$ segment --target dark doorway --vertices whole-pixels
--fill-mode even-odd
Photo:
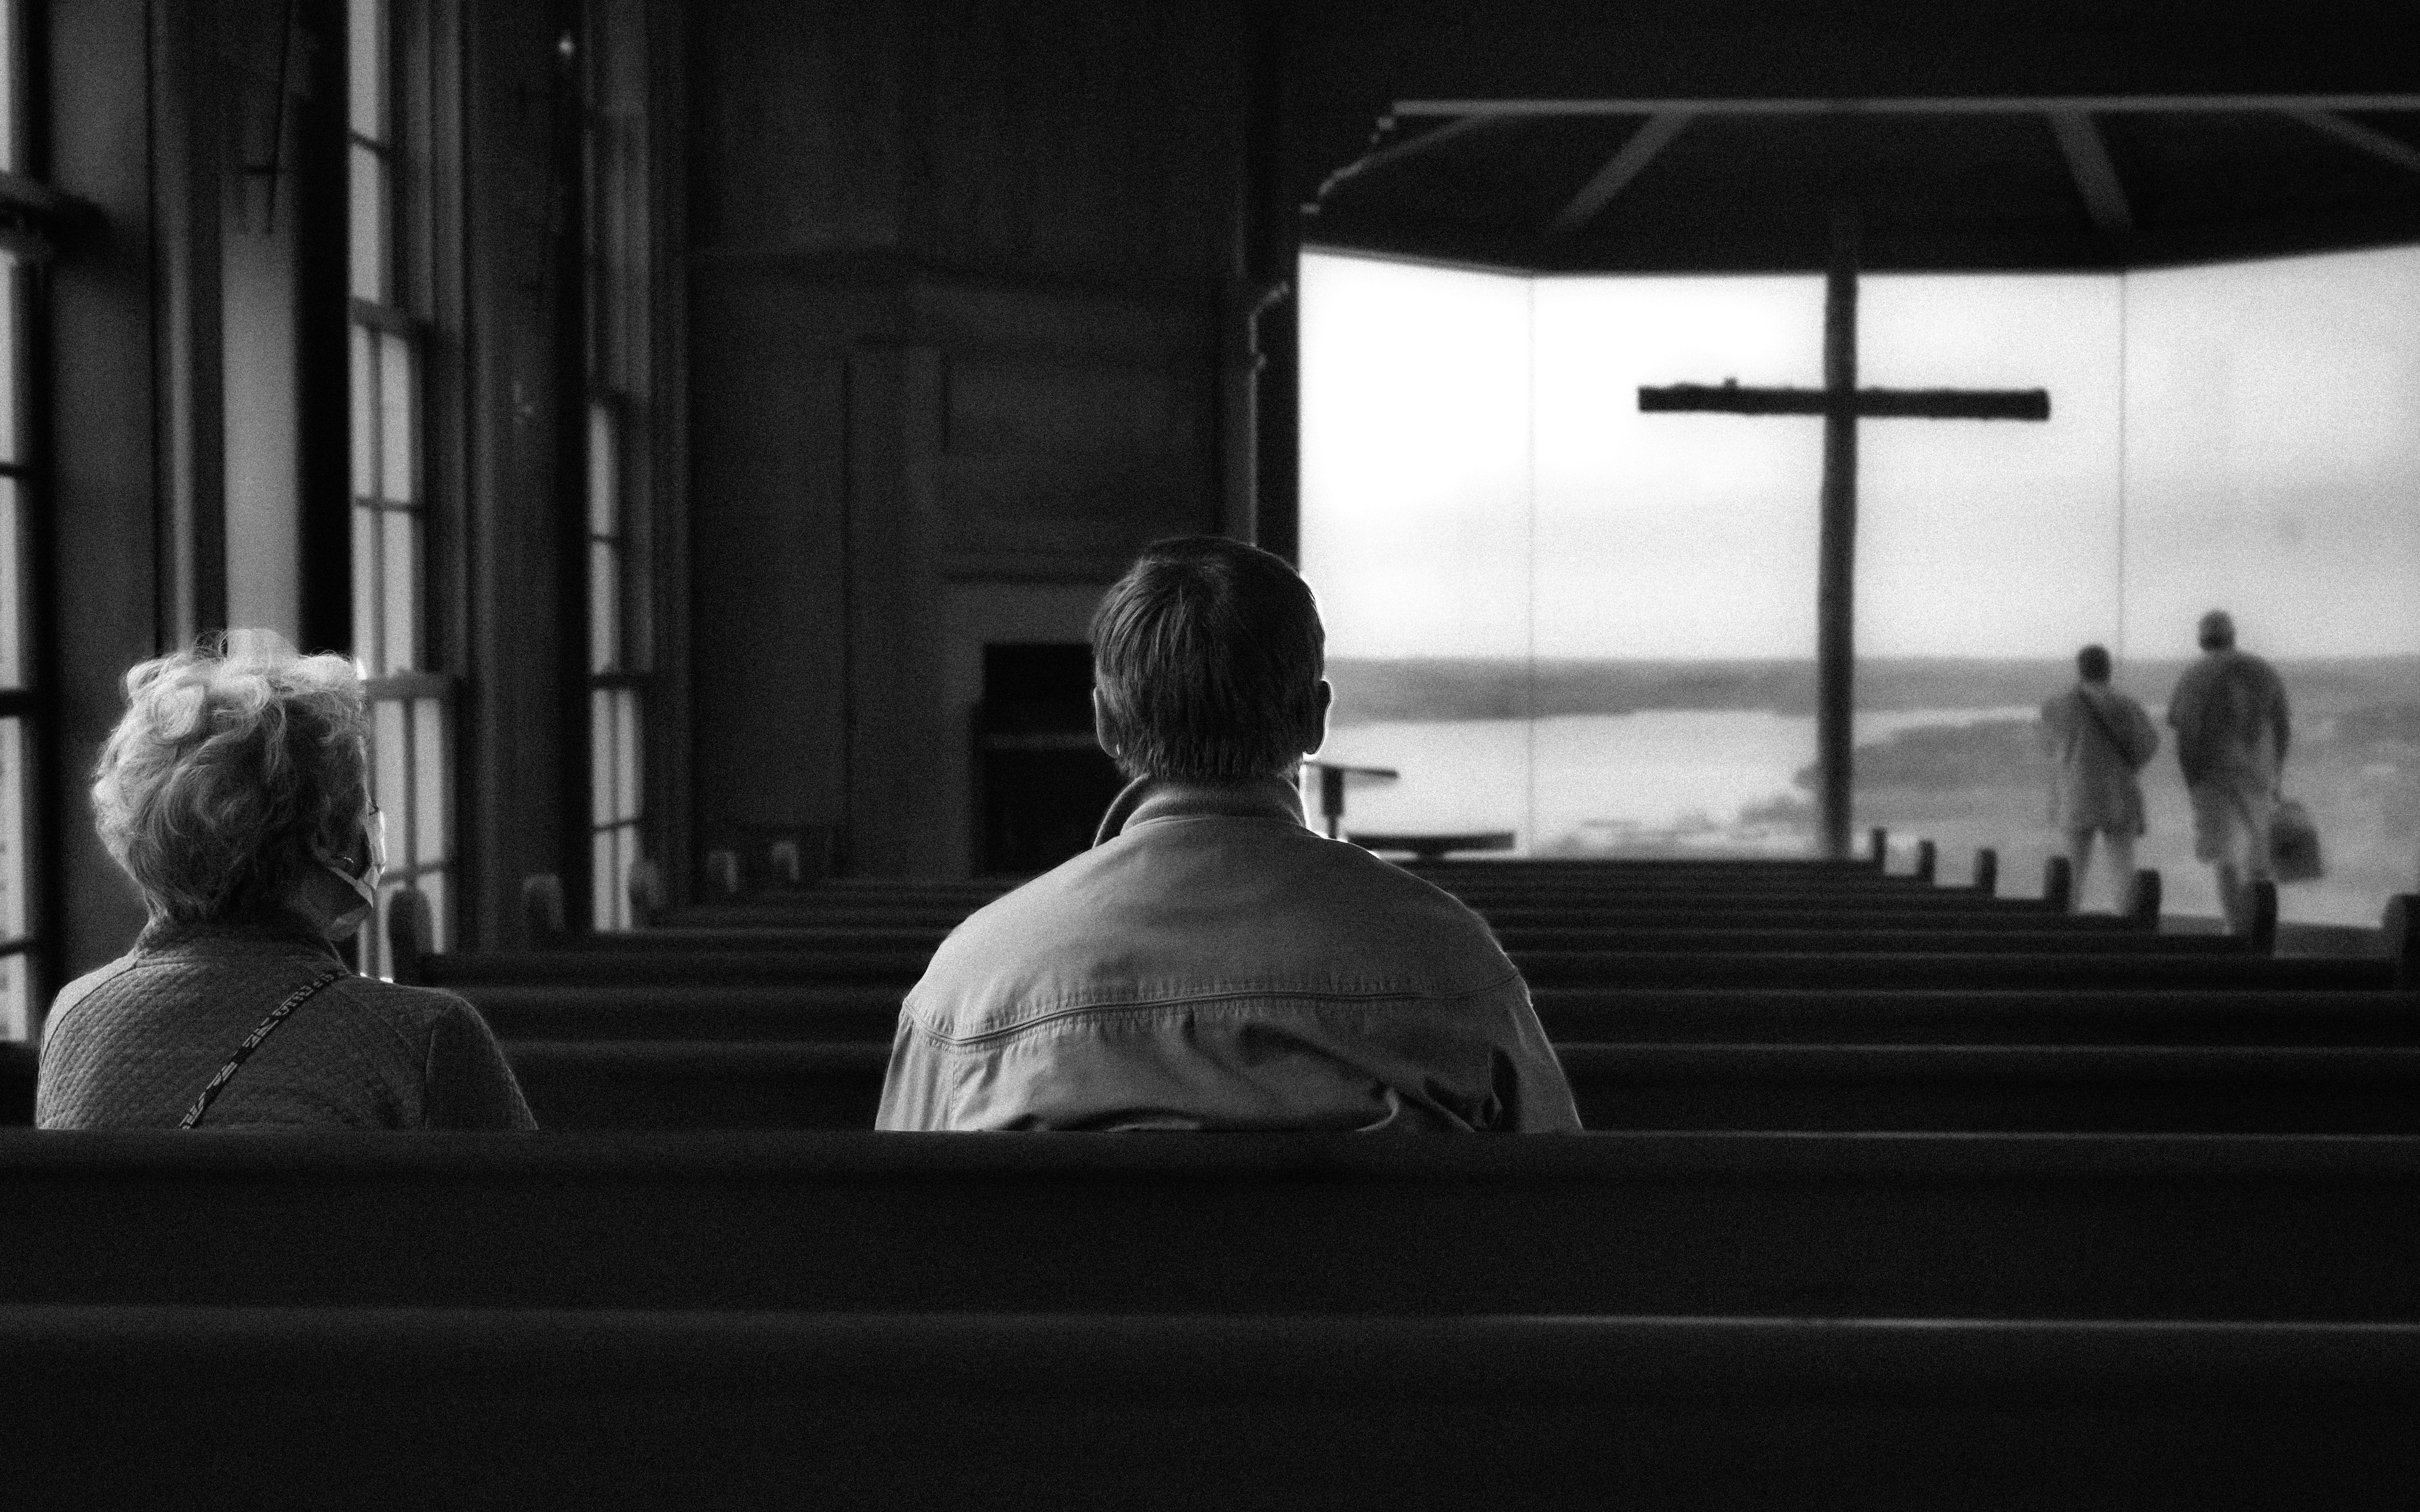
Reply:
[[[1117,769],[1094,742],[1090,697],[1093,671],[1089,645],[1003,643],[984,647],[984,697],[975,713],[973,728],[977,870],[985,874],[1027,875],[1047,871],[1089,846],[1098,821],[1123,784]]]

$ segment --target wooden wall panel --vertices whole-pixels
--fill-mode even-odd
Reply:
[[[1109,8],[985,0],[835,1],[712,0],[691,12],[691,615],[699,844],[744,825],[845,823],[848,869],[871,874],[952,874],[967,866],[966,698],[947,671],[980,662],[980,644],[958,642],[997,624],[1081,624],[1067,609],[1107,585],[1148,539],[1221,527],[1235,352],[1222,324],[1235,303],[1246,56],[1238,5]],[[987,609],[972,618],[949,609],[971,592]]]
[[[799,338],[797,291],[776,283],[702,284],[690,314],[698,338],[691,355],[690,449],[694,459],[690,530],[694,776],[700,844],[725,844],[737,825],[833,824],[845,810],[846,611],[847,395],[845,349]]]

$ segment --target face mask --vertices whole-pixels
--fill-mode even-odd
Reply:
[[[385,834],[382,810],[373,809],[362,824],[366,845],[366,859],[360,873],[352,872],[322,852],[319,856],[320,862],[329,872],[346,883],[363,900],[361,908],[349,911],[332,922],[332,927],[349,931],[375,910],[377,903],[377,889],[386,860]]]

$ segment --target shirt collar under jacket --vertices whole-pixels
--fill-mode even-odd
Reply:
[[[1137,826],[1160,820],[1214,817],[1281,819],[1299,826],[1307,824],[1297,785],[1284,777],[1270,777],[1232,780],[1192,780],[1141,777],[1129,783],[1109,806],[1094,836],[1094,846],[1104,844]]]

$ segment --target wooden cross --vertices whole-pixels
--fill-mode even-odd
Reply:
[[[1856,380],[1857,232],[1853,215],[1836,214],[1826,286],[1824,385],[1822,389],[1742,387],[1734,380],[1719,385],[1684,384],[1639,389],[1639,409],[1649,412],[1706,411],[1747,415],[1813,415],[1824,420],[1818,616],[1817,766],[1824,853],[1837,858],[1849,855],[1853,734],[1853,596],[1856,492],[1856,422],[1861,418],[2005,419],[2047,421],[2050,400],[2045,390],[1998,391],[1859,389]]]

